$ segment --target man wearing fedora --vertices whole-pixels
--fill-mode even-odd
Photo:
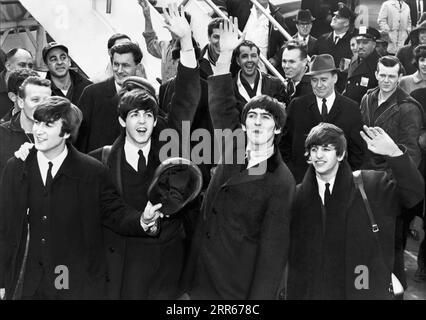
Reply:
[[[356,39],[358,47],[357,59],[352,60],[349,66],[346,86],[343,95],[359,103],[364,95],[368,90],[376,87],[378,83],[375,74],[377,63],[380,57],[376,50],[376,40],[380,38],[380,34],[376,29],[369,27],[361,26],[358,31],[354,36]]]
[[[311,14],[310,9],[304,10],[299,10],[297,15],[295,19],[296,25],[297,30],[298,30],[297,34],[292,37],[307,46],[307,51],[308,55],[312,55],[315,44],[317,39],[311,35],[312,24],[315,19]]]
[[[358,169],[362,163],[365,146],[359,133],[362,127],[361,116],[358,104],[354,101],[334,91],[338,76],[332,55],[324,54],[315,57],[311,65],[310,72],[306,74],[311,76],[311,82],[313,93],[293,100],[287,109],[288,114],[288,118],[281,147],[281,154],[292,172],[297,182],[301,181],[308,166],[305,156],[304,141],[306,136],[312,128],[321,122],[326,122],[331,123],[339,127],[343,130],[348,141],[348,160],[353,170]]]
[[[338,69],[343,60],[349,62],[352,56],[352,52],[350,46],[350,40],[355,30],[354,25],[354,21],[356,17],[355,13],[348,7],[344,4],[340,4],[339,9],[335,12],[330,25],[332,27],[333,31],[319,37],[313,50],[313,54],[317,55],[322,54],[332,54],[334,59],[335,67]],[[347,74],[347,72],[338,72],[338,81],[336,87],[338,92],[342,92],[345,86]]]
[[[65,45],[54,42],[50,42],[43,48],[42,55],[43,59],[48,69],[46,76],[51,82],[52,96],[60,96],[68,98],[72,103],[78,106],[78,102],[84,89],[93,83],[75,71],[71,69],[71,59],[69,56],[69,50]]]
[[[106,164],[113,182],[126,203],[134,208],[142,210],[146,207],[159,205],[148,200],[148,190],[157,168],[165,159],[161,158],[166,141],[160,141],[160,134],[165,130],[172,130],[181,136],[183,121],[192,121],[200,98],[200,87],[199,72],[191,36],[191,30],[183,14],[179,14],[176,8],[170,11],[171,17],[167,16],[168,28],[181,42],[180,60],[175,81],[175,92],[171,102],[170,111],[167,118],[161,117],[153,86],[144,78],[133,76],[123,81],[116,118],[122,128],[121,134],[111,146],[106,146],[89,153]],[[183,269],[185,253],[185,232],[181,215],[162,219],[158,225],[146,226],[150,231],[159,235],[149,238],[125,237],[104,228],[104,247],[106,251],[108,270],[108,294],[110,299],[178,299],[179,280]],[[181,139],[172,142],[174,147]],[[172,153],[172,157],[180,156]]]

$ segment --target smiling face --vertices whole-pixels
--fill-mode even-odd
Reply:
[[[424,57],[420,57],[418,61],[418,68],[420,73],[424,76],[426,76],[426,58]]]
[[[236,60],[238,65],[241,67],[241,74],[247,77],[250,77],[255,75],[257,71],[259,61],[259,57],[258,50],[256,47],[241,46],[239,50],[239,54]]]
[[[298,79],[300,80],[304,73],[306,69],[307,59],[301,59],[301,53],[299,49],[294,49],[290,50],[286,48],[283,52],[282,61],[282,67],[284,71],[287,78],[294,79]]]
[[[419,33],[418,37],[419,39],[419,44],[424,44],[422,45],[426,44],[426,30],[420,30]]]
[[[319,74],[315,75],[312,75],[311,79],[311,83],[313,91],[318,98],[328,98],[334,91],[335,85],[337,81],[337,75],[330,72],[327,72]]]
[[[113,70],[114,78],[117,84],[121,86],[126,78],[130,76],[135,76],[137,71],[138,66],[134,59],[133,53],[125,53],[123,54],[115,53],[112,57],[112,66]]]
[[[120,116],[119,121],[122,127],[126,128],[126,136],[128,140],[134,145],[139,148],[144,147],[149,141],[151,137],[154,128],[157,122],[152,111],[148,110],[142,110],[134,109],[128,112],[125,122]]]
[[[309,161],[313,166],[315,168],[316,174],[326,181],[336,176],[340,163],[344,157],[344,153],[338,157],[335,146],[328,144],[323,146],[312,146],[309,150]]]
[[[208,38],[210,46],[216,54],[220,55],[220,35],[219,30],[218,28],[214,28],[211,35]]]
[[[376,46],[376,42],[370,39],[369,39],[363,38],[365,39],[359,39],[357,40],[358,50],[358,56],[363,59],[365,59],[375,50]]]
[[[24,92],[25,98],[18,97],[18,104],[22,111],[21,115],[27,118],[28,120],[33,121],[33,115],[36,108],[39,104],[47,98],[51,96],[51,88],[49,87],[32,84],[27,84]]]
[[[47,53],[46,60],[47,66],[50,72],[54,77],[61,78],[65,77],[68,74],[71,63],[70,59],[68,55],[63,49],[59,48],[54,48]]]
[[[245,121],[245,125],[242,126],[243,130],[246,131],[248,143],[248,145],[253,150],[272,146],[274,142],[275,135],[281,133],[281,129],[277,128],[276,127],[275,121],[271,113],[270,113],[264,109],[259,108],[255,108],[248,111]]]
[[[35,147],[38,151],[40,151],[49,159],[53,159],[59,155],[64,149],[67,137],[68,139],[71,134],[67,133],[61,134],[62,126],[62,120],[60,119],[53,122],[43,122],[35,121],[33,127],[33,131]]]

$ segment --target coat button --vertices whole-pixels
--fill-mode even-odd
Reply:
[[[42,238],[41,241],[42,244],[45,244],[46,243],[46,239],[44,238]]]
[[[43,216],[42,219],[44,221],[48,220],[47,219],[47,216]]]
[[[207,239],[210,239],[210,233],[208,232],[206,232],[206,235]]]
[[[112,253],[114,253],[115,252],[115,248],[113,247],[109,247],[109,251]]]
[[[217,215],[217,211],[214,207],[212,210],[212,211],[214,215]]]

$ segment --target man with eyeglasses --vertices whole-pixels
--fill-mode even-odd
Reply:
[[[309,166],[302,183],[297,186],[295,202],[290,230],[290,247],[288,265],[287,299],[308,300],[389,300],[393,298],[389,290],[394,252],[393,248],[395,224],[396,217],[401,214],[402,208],[411,208],[424,197],[424,181],[405,148],[396,144],[382,128],[364,126],[360,133],[372,153],[384,157],[393,174],[381,171],[358,171],[363,182],[365,191],[370,204],[374,223],[370,220],[368,212],[354,179],[352,170],[345,158],[347,142],[343,130],[331,123],[321,123],[310,130],[304,144],[305,153]],[[375,235],[372,228],[373,224],[377,226]]]
[[[352,60],[349,66],[346,86],[343,95],[344,95],[359,103],[364,95],[368,90],[376,87],[378,83],[375,74],[377,63],[380,57],[376,50],[376,40],[380,38],[380,34],[377,30],[373,28],[363,26],[359,28],[359,32],[355,34],[358,49],[357,58]]]
[[[62,96],[68,98],[73,104],[77,105],[84,88],[93,83],[75,71],[71,69],[71,60],[68,54],[69,52],[68,48],[64,45],[52,41],[43,48],[42,55],[44,61],[48,69],[46,79],[51,80],[52,94],[54,96]]]
[[[317,39],[311,35],[312,24],[315,19],[312,15],[309,9],[305,10],[299,10],[297,16],[295,20],[297,30],[298,30],[297,34],[292,37],[307,46],[308,55],[312,55],[315,44],[317,41]]]

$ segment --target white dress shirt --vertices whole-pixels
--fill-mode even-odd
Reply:
[[[146,161],[146,165],[148,165],[148,158],[151,146],[151,138],[145,146],[141,149],[137,147],[128,140],[127,136],[125,142],[124,147],[125,157],[127,162],[136,172],[138,171],[139,151],[140,150],[142,150],[144,156]]]
[[[333,32],[333,42],[336,44],[345,36],[346,32],[341,34],[336,34],[334,30]],[[339,39],[337,43],[336,43],[335,39],[336,41],[336,37],[340,38]]]
[[[333,92],[330,96],[326,98],[327,112],[327,114],[329,114],[332,107],[336,98],[336,95],[334,91]],[[319,109],[320,115],[322,112],[322,103],[323,98],[316,97],[318,109]]]
[[[46,157],[42,152],[38,151],[37,152],[37,159],[40,172],[43,182],[44,185],[46,185],[46,180],[47,174],[49,167],[49,162],[52,162],[52,171],[51,169],[52,178],[54,178],[68,154],[68,150],[66,144],[65,147],[63,151],[55,158],[51,160]]]
[[[318,191],[321,198],[323,205],[324,203],[324,196],[326,188],[325,184],[328,183],[330,184],[329,188],[331,196],[334,185],[335,181],[335,177],[334,177],[329,181],[328,182],[324,181],[317,175],[316,176],[318,187]]]
[[[247,146],[246,152],[246,156],[248,156],[248,162],[247,169],[252,167],[268,159],[273,155],[274,151],[274,145],[273,145],[269,147],[260,148],[260,150],[252,150],[248,147]]]

